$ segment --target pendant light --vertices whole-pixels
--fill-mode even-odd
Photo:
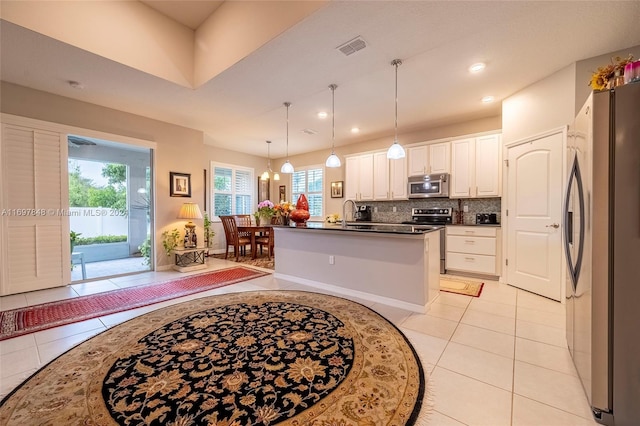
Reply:
[[[392,159],[400,159],[405,157],[405,151],[403,147],[398,143],[397,133],[398,121],[398,79],[397,75],[398,71],[398,66],[402,64],[402,61],[399,59],[394,59],[391,63],[395,68],[395,131],[394,142],[389,148],[387,152],[387,158]]]
[[[325,166],[331,168],[336,168],[341,166],[341,162],[339,157],[335,153],[334,148],[335,150],[335,90],[338,86],[334,84],[328,85],[332,92],[332,148],[330,156],[326,160]]]
[[[261,176],[261,180],[265,181],[265,180],[269,179],[270,174],[273,174],[273,178],[276,182],[280,180],[279,174],[278,173],[274,173],[270,165],[270,147],[271,141],[267,140],[266,143],[267,143],[268,151],[268,158],[267,169]]]
[[[285,163],[281,166],[281,173],[290,174],[294,172],[294,167],[289,161],[288,155],[289,135],[289,108],[291,105],[290,101],[283,104],[286,108],[286,159]]]

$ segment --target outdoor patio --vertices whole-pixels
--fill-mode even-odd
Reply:
[[[144,263],[144,257],[129,257],[130,258],[91,262],[85,262],[86,278],[88,280],[98,278],[137,272],[149,271],[150,267]],[[81,264],[77,263],[74,267],[71,274],[72,282],[83,281]]]

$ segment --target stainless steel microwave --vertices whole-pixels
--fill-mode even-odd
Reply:
[[[432,197],[449,198],[449,174],[445,173],[443,174],[436,174],[412,176],[408,177],[408,198],[427,198]]]

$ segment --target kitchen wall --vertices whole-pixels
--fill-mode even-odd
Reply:
[[[203,132],[96,105],[8,83],[2,81],[1,86],[0,111],[3,113],[32,118],[49,122],[155,142],[157,146],[155,152],[155,226],[157,231],[156,240],[156,266],[161,267],[171,265],[171,259],[165,255],[160,238],[161,232],[175,228],[183,231],[184,221],[175,219],[181,206],[185,201],[196,202],[204,211],[204,169],[209,169],[210,160],[252,167],[260,174],[266,166],[266,158],[259,157],[221,149],[214,146],[205,146]],[[192,198],[169,197],[169,171],[191,173]],[[195,221],[202,242],[202,221]],[[217,238],[224,234],[220,227]]]
[[[625,57],[631,53],[636,59],[640,59],[640,45],[573,63],[549,76],[527,87],[505,99],[502,104],[502,143],[507,144],[567,125],[571,123],[591,92],[589,84],[592,74],[597,68],[611,63],[611,58],[618,56]]]

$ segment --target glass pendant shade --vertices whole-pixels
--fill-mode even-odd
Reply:
[[[294,169],[293,165],[289,161],[288,156],[289,134],[289,108],[291,105],[290,101],[283,104],[286,108],[286,161],[282,166],[280,172],[288,174],[294,173]]]
[[[405,151],[403,147],[396,141],[394,141],[394,142],[389,148],[387,152],[387,158],[390,159],[400,159],[405,157]]]
[[[330,155],[325,162],[325,166],[331,168],[336,168],[341,166],[341,162],[340,158],[336,155],[334,151],[335,147],[335,90],[338,86],[332,83],[329,87],[332,92],[332,150]]]
[[[397,132],[398,122],[398,66],[402,64],[402,61],[399,59],[394,59],[391,63],[395,68],[395,125],[394,127],[395,135],[393,144],[390,146],[387,152],[387,159],[399,159],[404,158],[406,154],[404,149],[398,142]]]
[[[290,174],[294,172],[294,168],[292,164],[287,160],[286,161],[282,166],[280,171],[283,173]]]
[[[341,165],[341,161],[339,157],[334,153],[332,151],[332,153],[327,159],[325,164],[326,166],[331,168],[340,167]]]
[[[274,173],[272,169],[271,170],[270,159],[270,147],[271,141],[266,140],[266,144],[267,142],[268,152],[268,161],[267,170],[265,170],[260,179],[264,181],[268,180],[271,174],[273,173],[273,178],[275,181],[279,181],[280,177],[278,173]]]

